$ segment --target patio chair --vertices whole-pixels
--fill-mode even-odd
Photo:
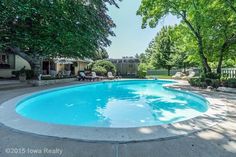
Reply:
[[[96,72],[92,72],[92,78],[97,79],[104,79],[104,77],[102,76],[97,76]]]
[[[82,72],[79,72],[79,76],[77,76],[77,77],[79,81],[84,80],[90,80],[91,81],[93,79],[92,76],[88,76],[84,74],[86,73]]]
[[[180,79],[184,77],[186,75],[181,72],[176,72],[176,74],[171,77],[174,79]]]
[[[67,71],[65,71],[64,74],[69,77],[71,75],[71,71],[69,70]]]
[[[107,74],[107,78],[110,79],[115,79],[115,78],[112,73],[113,72],[108,72]]]
[[[57,71],[55,70],[50,70],[50,73],[51,77],[55,78],[57,74]]]

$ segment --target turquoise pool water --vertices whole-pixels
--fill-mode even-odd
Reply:
[[[187,92],[170,89],[163,87],[163,84],[174,83],[170,81],[154,80],[131,80],[129,81],[120,81],[95,83],[84,85],[79,85],[56,89],[38,93],[26,98],[19,103],[16,108],[17,113],[25,117],[35,120],[56,124],[99,127],[112,127],[116,128],[131,127],[149,126],[173,123],[189,119],[200,115],[208,110],[208,104],[206,100],[200,96]]]

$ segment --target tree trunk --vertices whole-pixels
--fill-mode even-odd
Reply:
[[[209,65],[208,64],[207,58],[205,57],[203,47],[203,43],[202,38],[200,32],[200,28],[195,29],[192,25],[187,19],[186,16],[186,12],[182,13],[184,14],[180,14],[182,17],[184,21],[190,29],[196,38],[198,43],[198,51],[201,61],[203,68],[205,74],[212,71],[211,70],[211,69]]]
[[[226,41],[221,48],[220,50],[218,64],[217,68],[217,72],[220,76],[221,75],[221,71],[223,59],[223,55],[226,49],[227,45]]]
[[[33,59],[35,60],[33,64],[29,64],[31,65],[31,68],[34,72],[35,77],[38,77],[41,73],[42,75],[41,64],[41,60],[39,59]]]
[[[36,77],[40,76],[38,75],[41,74],[41,59],[40,61],[39,57],[32,57],[28,55],[23,52],[20,52],[22,51],[18,48],[14,48],[10,47],[11,52],[19,56],[24,59],[30,64],[31,68],[34,72],[35,77]]]
[[[203,48],[203,44],[202,39],[199,35],[197,38],[198,44],[198,50],[199,54],[203,67],[203,69],[205,74],[211,72],[211,69],[208,63],[207,59],[204,54]]]
[[[169,67],[167,68],[168,72],[168,76],[170,76],[170,73],[171,67]]]

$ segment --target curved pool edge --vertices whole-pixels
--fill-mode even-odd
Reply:
[[[15,108],[18,103],[23,99],[29,96],[44,91],[39,91],[19,96],[5,102],[0,105],[0,123],[7,127],[11,128],[15,130],[21,131],[33,134],[61,138],[65,138],[83,141],[90,142],[101,142],[124,143],[137,142],[141,141],[162,140],[166,140],[180,137],[185,136],[190,134],[213,126],[225,119],[227,112],[227,107],[226,103],[221,100],[211,97],[205,97],[208,102],[210,103],[208,111],[200,116],[187,120],[179,122],[173,124],[169,124],[154,126],[143,127],[127,128],[102,128],[92,127],[70,126],[64,125],[52,124],[31,120],[19,115],[15,112]],[[170,89],[172,85],[180,84],[180,81],[172,84],[166,84],[165,87]],[[49,91],[62,88],[61,87],[57,88],[49,89]]]

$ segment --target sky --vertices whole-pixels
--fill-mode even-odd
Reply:
[[[108,53],[110,58],[120,58],[124,56],[135,56],[135,54],[139,54],[144,52],[150,42],[155,36],[158,31],[164,26],[169,25],[173,25],[178,24],[180,20],[175,17],[171,15],[168,15],[165,19],[161,20],[161,21],[156,28],[151,28],[147,27],[146,29],[142,29],[141,26],[142,22],[142,18],[141,17],[136,15],[136,11],[137,11],[141,3],[141,0],[122,0],[124,1],[118,3],[120,8],[117,8],[113,6],[109,6],[109,11],[108,13],[116,24],[116,28],[113,29],[116,35],[115,37],[111,37],[109,38],[112,42],[111,46],[107,48]]]

